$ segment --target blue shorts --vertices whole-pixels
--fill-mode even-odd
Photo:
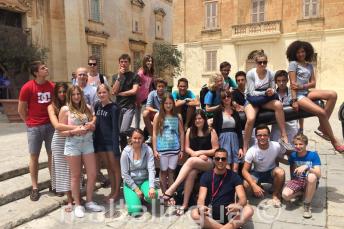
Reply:
[[[87,133],[86,135],[82,136],[77,136],[67,137],[66,139],[64,153],[65,156],[78,156],[87,154],[92,153],[94,153],[94,150],[92,133]]]
[[[122,155],[119,153],[114,152],[113,145],[105,144],[103,144],[95,143],[94,146],[95,153],[104,152],[110,152],[114,153],[115,157],[119,157]]]
[[[303,98],[308,96],[309,91],[297,91],[296,96],[297,101],[301,100]]]
[[[259,185],[260,182],[261,183],[268,183],[272,184],[273,182],[273,178],[272,174],[274,169],[270,169],[272,170],[269,170],[265,172],[260,172],[252,170],[250,173],[254,180],[255,179]]]

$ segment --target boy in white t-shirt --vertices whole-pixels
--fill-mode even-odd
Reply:
[[[258,125],[256,128],[255,133],[257,140],[257,144],[249,148],[247,152],[245,157],[245,161],[242,172],[243,177],[245,180],[244,185],[246,189],[252,188],[253,194],[257,197],[264,197],[264,192],[263,188],[258,185],[261,183],[271,183],[273,186],[272,202],[275,207],[281,207],[281,194],[282,188],[284,184],[285,178],[285,172],[283,168],[277,166],[276,162],[279,158],[283,158],[286,151],[279,143],[269,140],[270,136],[270,129],[265,125]],[[254,168],[251,170],[252,164]]]

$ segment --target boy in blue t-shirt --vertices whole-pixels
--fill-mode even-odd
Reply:
[[[177,112],[182,116],[184,125],[184,128],[187,129],[190,124],[191,118],[195,111],[197,107],[199,107],[200,103],[192,91],[188,90],[188,80],[185,78],[180,78],[177,85],[178,89],[172,93],[173,99],[174,99],[176,108],[177,108]]]
[[[316,190],[318,182],[321,176],[321,170],[320,168],[321,164],[319,156],[316,151],[307,151],[306,149],[308,142],[308,137],[300,133],[294,137],[294,144],[296,152],[292,152],[289,158],[290,170],[292,179],[288,181],[285,187],[282,192],[282,196],[285,200],[289,201],[297,196],[304,194],[304,211],[303,218],[311,218],[312,216],[310,207],[312,199]]]

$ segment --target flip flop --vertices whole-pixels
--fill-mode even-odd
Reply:
[[[281,208],[282,206],[281,201],[278,199],[276,199],[274,198],[270,200],[269,203],[270,204],[272,205],[276,208]]]
[[[324,134],[324,133],[319,130],[315,130],[314,133],[318,135],[320,137],[327,141],[330,141],[330,137],[329,136]]]
[[[188,211],[188,207],[184,207],[182,206],[176,209],[176,214],[177,216],[181,216],[185,214],[186,211]]]
[[[162,197],[162,199],[163,199],[166,204],[167,202],[167,206],[174,206],[176,203],[173,197],[173,195],[169,195],[165,193],[164,193]]]

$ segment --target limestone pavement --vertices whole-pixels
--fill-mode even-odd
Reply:
[[[302,217],[303,211],[302,205],[285,205],[280,209],[273,208],[266,201],[271,197],[268,195],[263,199],[255,199],[249,195],[249,202],[253,207],[255,211],[253,219],[243,228],[270,229],[289,228],[326,228],[335,229],[344,228],[344,184],[343,180],[344,174],[344,157],[334,151],[331,145],[312,132],[317,128],[318,122],[316,118],[309,118],[305,120],[305,134],[310,138],[309,149],[313,150],[317,150],[320,155],[322,163],[322,177],[312,205],[313,218],[307,220]],[[3,219],[0,221],[9,220],[13,223],[2,227],[9,228],[20,224],[19,228],[81,228],[85,229],[90,228],[182,228],[199,228],[191,219],[189,210],[185,215],[180,217],[176,216],[172,207],[165,209],[158,202],[154,205],[153,209],[145,213],[139,218],[132,218],[126,213],[123,199],[115,204],[115,210],[121,213],[114,218],[106,218],[104,213],[87,213],[85,218],[81,219],[77,219],[70,213],[65,213],[63,205],[63,198],[52,197],[44,192],[39,202],[33,203],[27,197],[16,201],[9,204],[9,207],[5,208],[6,205],[0,206],[0,215],[7,216],[11,208],[15,208],[16,205],[21,204],[27,207],[22,207],[18,214],[12,214],[10,219]],[[28,160],[25,126],[22,124],[9,124],[0,119],[0,134],[1,138],[0,157],[0,175],[17,168],[27,166]],[[331,121],[335,134],[342,140],[340,123],[337,118],[335,110]],[[105,196],[110,191],[107,189],[99,189],[95,194],[95,200],[100,204]],[[24,214],[31,216],[25,220],[19,217]],[[42,152],[42,161],[46,160],[45,152]],[[285,167],[287,174],[289,170]],[[40,216],[42,218],[33,219]]]

